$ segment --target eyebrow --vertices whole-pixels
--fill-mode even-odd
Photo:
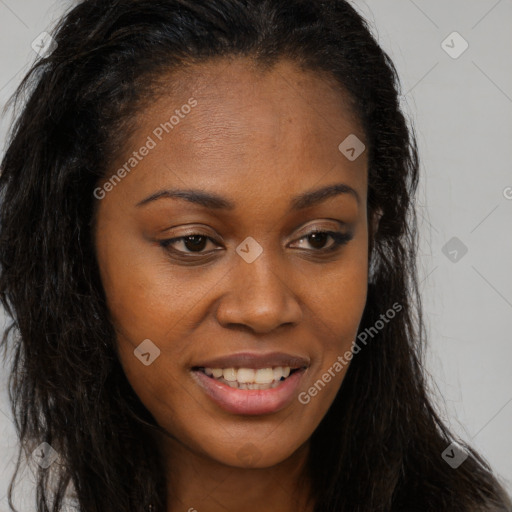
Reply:
[[[165,189],[157,192],[137,203],[137,207],[143,206],[163,198],[172,199],[182,199],[192,203],[212,209],[219,210],[232,210],[236,208],[236,204],[230,200],[216,194],[193,189],[180,190],[174,189]],[[291,210],[296,211],[308,208],[316,205],[336,196],[344,194],[352,195],[360,205],[361,200],[359,195],[355,189],[343,183],[339,183],[308,191],[291,199]]]

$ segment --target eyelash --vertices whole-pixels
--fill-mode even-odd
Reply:
[[[320,255],[329,254],[335,252],[345,245],[353,239],[353,234],[349,233],[344,233],[333,231],[313,230],[300,238],[296,241],[302,241],[313,235],[320,234],[324,234],[329,236],[333,239],[334,243],[325,249],[313,249],[312,252]],[[192,251],[188,252],[177,250],[169,247],[174,243],[192,237],[198,237],[205,238],[214,243],[216,243],[214,239],[202,233],[192,233],[184,236],[171,239],[163,240],[159,242],[160,246],[167,250],[189,258],[196,257],[193,255],[205,255],[209,252],[196,252]]]

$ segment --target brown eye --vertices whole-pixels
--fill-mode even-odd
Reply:
[[[175,253],[183,255],[198,254],[206,254],[213,251],[205,250],[209,241],[213,244],[218,245],[214,240],[206,235],[198,233],[161,241],[158,243],[164,248]],[[312,252],[325,253],[337,250],[341,246],[346,244],[353,238],[353,234],[330,231],[320,231],[316,230],[300,238],[297,243],[305,241],[313,248]],[[331,238],[332,240],[329,246],[325,247]],[[182,244],[181,249],[176,246]]]
[[[167,249],[171,247],[172,251],[184,254],[195,253],[201,254],[207,245],[208,241],[215,242],[211,238],[205,235],[199,234],[194,234],[181,237],[177,237],[172,239],[160,241],[161,246]],[[182,243],[185,250],[181,250],[176,248],[175,244],[179,243],[178,242]]]
[[[314,231],[301,238],[297,241],[300,242],[305,240],[316,250],[313,252],[327,252],[334,251],[347,243],[353,238],[353,234],[330,231]],[[330,237],[333,241],[326,249],[325,245]]]
[[[184,244],[187,249],[194,252],[198,251],[202,251],[205,247],[208,240],[206,237],[199,235],[193,235],[191,236],[184,237]]]
[[[311,234],[307,236],[309,242],[312,247],[316,249],[323,249],[330,236],[328,233],[324,232],[317,232]]]

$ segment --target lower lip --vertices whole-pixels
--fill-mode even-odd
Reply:
[[[191,371],[197,381],[209,397],[221,408],[226,411],[234,414],[253,415],[258,415],[274,413],[286,407],[293,399],[300,381],[304,373],[304,368],[295,372],[283,381],[279,386],[265,390],[241,390],[233,388],[221,382],[209,377],[201,371]]]

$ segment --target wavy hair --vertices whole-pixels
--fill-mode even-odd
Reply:
[[[416,268],[417,232],[414,205],[419,166],[415,136],[399,106],[400,85],[395,66],[377,43],[366,21],[345,0],[85,0],[69,10],[52,33],[58,47],[32,66],[13,97],[15,107],[24,104],[11,130],[0,174],[0,300],[12,320],[2,340],[5,358],[12,353],[8,391],[20,446],[16,468],[9,489],[9,506],[23,457],[45,441],[61,456],[49,469],[36,468],[37,512],[62,511],[70,490],[81,512],[146,511],[165,512],[167,495],[163,461],[153,436],[160,428],[129,385],[117,357],[115,336],[99,274],[92,235],[95,221],[94,187],[104,177],[135,126],[135,114],[160,93],[159,79],[180,68],[218,58],[242,56],[269,67],[282,58],[335,80],[347,97],[366,134],[369,163],[368,214],[381,216],[378,230],[371,235],[368,300],[359,330],[369,329],[392,304],[399,303],[403,309],[354,357],[332,406],[312,436],[308,465],[317,512],[379,512],[512,510],[506,494],[483,459],[467,445],[468,459],[455,471],[440,456],[453,439],[431,403],[422,362],[425,336]]]

